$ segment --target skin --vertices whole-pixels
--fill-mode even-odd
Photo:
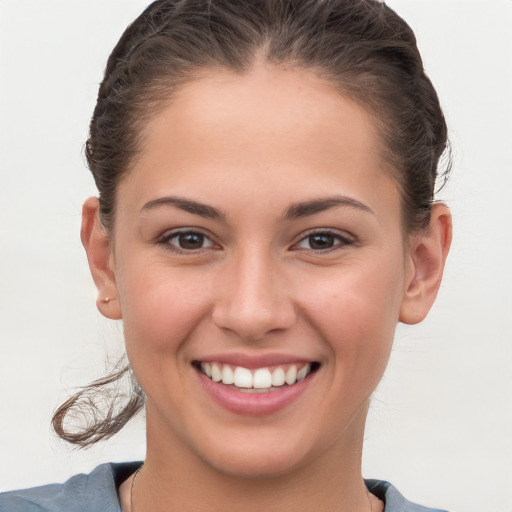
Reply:
[[[429,228],[416,234],[402,232],[400,192],[379,156],[379,140],[368,113],[308,71],[257,64],[243,77],[218,69],[180,89],[167,108],[159,112],[145,127],[145,147],[119,185],[114,232],[107,235],[99,222],[97,198],[84,203],[82,238],[98,290],[98,307],[105,317],[123,319],[127,353],[136,376],[147,396],[147,459],[134,487],[133,503],[138,511],[268,510],[283,511],[382,510],[382,502],[367,494],[361,474],[361,450],[369,400],[386,367],[397,322],[417,323],[425,317],[437,294],[451,238],[451,219],[446,206],[434,204]],[[254,355],[280,353],[321,363],[299,399],[275,413],[258,417],[236,414],[221,407],[201,388],[193,361],[232,352]],[[173,230],[191,230],[207,235],[197,249],[181,249]],[[170,196],[205,204],[221,213],[215,218],[180,204],[160,201]],[[290,215],[290,207],[329,197],[344,201],[323,203],[316,212],[303,210],[301,217]],[[123,511],[130,511],[130,478],[119,488]],[[327,233],[328,250],[318,249],[310,235]],[[105,304],[103,297],[116,298]]]

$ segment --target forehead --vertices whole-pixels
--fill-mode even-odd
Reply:
[[[281,152],[283,140],[274,138],[279,135],[286,135],[287,147],[308,141],[311,145],[324,143],[324,149],[349,147],[371,156],[377,156],[378,138],[371,116],[360,106],[343,95],[329,82],[308,70],[278,67],[273,65],[258,63],[247,73],[237,74],[227,70],[215,69],[180,87],[174,92],[168,110],[153,118],[148,124],[145,131],[146,139],[155,147],[170,136],[187,139],[192,129],[196,140],[191,143],[207,142],[215,145],[219,142],[231,140],[234,144],[247,144],[247,149],[258,149],[258,143],[265,143],[268,150],[276,149]]]
[[[154,199],[157,194],[188,192],[220,197],[227,184],[238,187],[240,194],[261,190],[268,195],[274,190],[283,200],[298,201],[307,191],[314,186],[316,195],[328,195],[334,192],[363,195],[368,200],[379,199],[377,181],[389,187],[389,177],[379,153],[378,137],[371,116],[360,106],[343,95],[328,82],[310,71],[259,64],[243,75],[223,70],[213,70],[177,89],[168,104],[149,121],[144,130],[142,151],[120,189],[131,182],[141,201]]]

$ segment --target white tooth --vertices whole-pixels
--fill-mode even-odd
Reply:
[[[296,365],[291,365],[289,369],[288,369],[286,373],[285,380],[288,385],[292,385],[296,382],[297,374],[297,370]]]
[[[234,382],[235,386],[243,388],[252,388],[252,381],[253,381],[251,372],[247,369],[242,367],[236,367],[234,374]]]
[[[222,375],[222,380],[223,384],[229,385],[234,383],[234,375],[232,370],[230,366],[226,365],[223,366]]]
[[[266,368],[260,368],[255,371],[253,378],[253,387],[261,389],[264,388],[270,388],[272,384],[272,376],[270,370]]]
[[[211,367],[210,363],[201,363],[201,368],[205,374],[209,377],[211,377]]]
[[[283,369],[284,368],[279,367],[277,368],[276,368],[272,374],[272,386],[282,386],[285,382],[285,373]]]
[[[307,365],[300,369],[297,373],[297,381],[301,381],[302,380],[306,377],[310,370],[310,366],[308,363]]]
[[[222,374],[218,364],[214,362],[211,366],[211,377],[214,382],[220,382],[222,378]]]

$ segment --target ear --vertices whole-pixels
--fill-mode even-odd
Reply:
[[[115,276],[114,260],[111,242],[110,238],[101,223],[99,216],[99,202],[97,198],[91,197],[85,201],[82,210],[81,240],[86,252],[91,273],[96,286],[98,290],[98,295],[96,303],[99,311],[106,317],[112,319],[121,319],[122,316]]]
[[[452,223],[450,211],[447,206],[442,203],[435,203],[432,207],[430,223],[428,227],[416,234],[412,235],[409,255],[406,287],[401,306],[399,320],[407,324],[415,324],[421,322],[427,315],[437,295],[440,286],[443,273],[452,238]]]

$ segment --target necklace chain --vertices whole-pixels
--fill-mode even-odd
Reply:
[[[132,482],[130,488],[130,512],[134,512],[133,501],[133,491],[135,482],[143,466],[143,464],[141,464],[141,465],[136,471],[133,477]]]
[[[135,482],[144,464],[140,464],[142,465],[138,468],[134,474],[131,484],[130,489],[130,512],[136,512],[134,511],[133,500],[133,491]],[[366,490],[367,497],[370,508],[370,512],[373,512],[373,509],[370,494],[368,490]]]
[[[367,498],[369,503],[370,508],[370,512],[373,512],[372,502],[370,494],[371,493],[367,490],[369,489],[366,489]]]

